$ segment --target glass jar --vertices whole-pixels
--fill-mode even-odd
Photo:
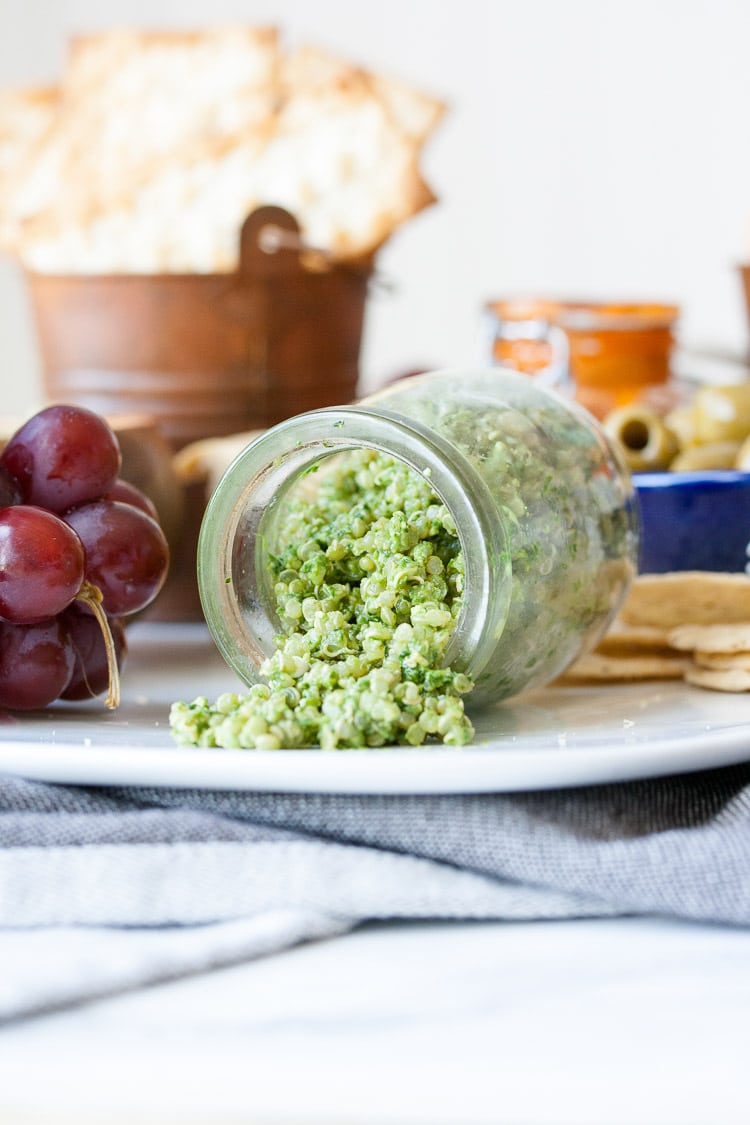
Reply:
[[[485,358],[488,363],[516,370],[540,380],[543,385],[552,385],[563,380],[568,370],[568,348],[566,335],[554,322],[560,308],[560,302],[541,298],[512,298],[487,302],[482,311],[482,330]]]
[[[581,304],[560,306],[554,322],[566,333],[569,347],[569,366],[577,401],[598,418],[602,418],[615,409],[644,398],[654,388],[663,387],[670,379],[672,357],[679,306],[661,304]]]
[[[355,405],[322,409],[293,417],[262,434],[237,457],[218,484],[204,516],[198,551],[198,583],[206,619],[219,650],[240,678],[250,684],[261,679],[258,668],[274,652],[279,623],[274,611],[273,581],[268,564],[285,499],[293,488],[311,487],[327,459],[354,448],[378,449],[400,460],[428,479],[455,521],[465,563],[464,599],[445,662],[470,675],[476,684],[468,705],[506,697],[551,680],[599,639],[623,600],[636,565],[638,541],[635,501],[628,471],[597,422],[574,404],[511,371],[443,371],[405,379]]]

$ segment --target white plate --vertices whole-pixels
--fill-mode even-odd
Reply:
[[[266,791],[394,794],[492,792],[583,785],[693,771],[750,760],[750,695],[714,693],[672,682],[538,690],[494,708],[476,720],[477,734],[475,744],[461,749],[427,748],[324,752],[316,750],[263,752],[190,749],[174,745],[169,732],[168,709],[173,700],[215,695],[238,686],[201,626],[137,624],[130,629],[130,656],[123,679],[124,697],[119,711],[107,712],[99,700],[83,705],[56,705],[44,713],[6,717],[0,728],[0,771],[40,780],[76,784],[158,786]]]

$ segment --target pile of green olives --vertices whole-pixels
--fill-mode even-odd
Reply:
[[[750,382],[723,386],[702,386],[689,403],[675,408],[663,416],[647,405],[635,403],[614,410],[604,420],[605,431],[620,445],[631,472],[668,471],[684,472],[717,469],[737,469],[750,472]]]

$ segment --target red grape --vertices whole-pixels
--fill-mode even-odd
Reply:
[[[78,535],[84,547],[86,578],[101,591],[104,611],[111,616],[124,616],[139,611],[151,602],[163,585],[169,564],[169,550],[165,536],[158,524],[143,512],[133,506],[116,501],[102,500],[75,508],[66,514],[66,521]]]
[[[0,507],[4,507],[21,503],[21,495],[19,487],[5,468],[0,465]]]
[[[137,487],[119,478],[122,459],[117,437],[104,419],[84,407],[56,404],[41,411],[17,430],[0,454],[0,707],[16,710],[42,709],[59,697],[75,701],[107,692],[106,707],[117,707],[120,696],[119,669],[128,651],[121,617],[140,611],[156,596],[165,581],[169,563],[169,550],[154,503]]]
[[[114,485],[102,498],[129,504],[139,509],[159,523],[159,516],[156,506],[148,496],[128,481],[118,478]]]
[[[74,654],[59,618],[30,625],[17,625],[0,621],[0,706],[12,710],[32,710],[45,707],[59,697],[69,682],[74,666]]]
[[[66,608],[78,594],[84,581],[84,549],[78,537],[69,525],[52,513],[36,506],[18,505],[0,509],[0,617],[16,624],[40,622],[55,616]]]
[[[74,605],[66,610],[61,619],[74,654],[75,660],[71,678],[60,698],[68,700],[82,700],[102,694],[110,685],[110,670],[104,638],[100,624],[91,614]],[[124,629],[119,619],[109,618],[108,623],[114,644],[118,667],[122,667],[127,651]]]
[[[114,484],[120,471],[121,455],[116,436],[105,420],[85,407],[66,405],[53,405],[34,415],[11,437],[0,457],[0,464],[18,484],[24,501],[60,513],[75,505],[93,500],[105,494]]]

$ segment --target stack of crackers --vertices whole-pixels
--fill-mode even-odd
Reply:
[[[675,679],[703,688],[732,692],[750,691],[750,578],[745,574],[686,571],[655,575],[641,575],[636,578],[618,616],[595,650],[572,665],[558,682],[568,684]]]
[[[0,249],[13,253],[30,269],[56,273],[219,273],[237,268],[239,232],[247,215],[263,204],[281,205],[296,217],[305,243],[338,261],[369,259],[403,222],[436,199],[420,172],[421,151],[445,109],[442,102],[402,82],[361,68],[312,45],[285,51],[276,28],[220,27],[197,32],[108,31],[72,39],[62,80],[52,88],[0,91]]]

